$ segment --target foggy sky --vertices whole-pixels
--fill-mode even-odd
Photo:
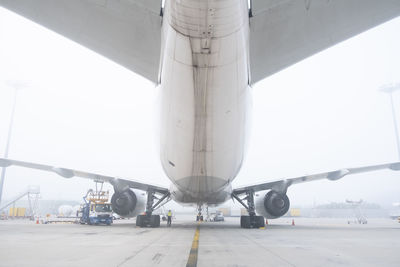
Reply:
[[[169,186],[170,182],[163,172],[159,161],[157,135],[157,91],[152,83],[111,61],[65,38],[8,11],[0,8],[0,154],[3,156],[14,91],[9,81],[23,81],[28,85],[19,91],[9,158],[88,171]],[[293,177],[343,168],[398,161],[389,99],[388,95],[379,91],[379,86],[400,81],[400,17],[391,21],[315,55],[256,84],[253,88],[253,113],[251,135],[246,159],[242,169],[234,182],[234,186],[288,177]],[[310,205],[314,202],[323,203],[348,199],[358,199],[385,204],[400,201],[400,173],[380,171],[371,173],[349,176],[337,182],[321,181],[292,186],[287,191],[293,205]],[[23,191],[28,184],[40,184],[43,199],[70,199],[79,201],[88,188],[93,187],[93,182],[79,178],[67,180],[53,174],[34,170],[12,167],[7,170],[3,200]],[[400,113],[400,93],[395,93],[395,102]]]

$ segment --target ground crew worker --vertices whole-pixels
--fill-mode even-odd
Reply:
[[[172,218],[172,213],[170,209],[167,214],[167,226],[171,226]]]

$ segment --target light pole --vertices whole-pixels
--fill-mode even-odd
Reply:
[[[396,83],[398,84],[394,84],[388,85],[381,87],[381,91],[389,94],[391,103],[392,113],[393,121],[395,132],[396,142],[397,146],[398,158],[400,161],[400,145],[399,134],[398,125],[396,117],[395,106],[394,108],[393,94],[395,91],[400,89],[400,83]]]
[[[14,96],[12,109],[11,116],[9,124],[8,133],[5,151],[4,156],[7,160],[8,156],[10,143],[12,132],[14,120],[14,117],[16,105],[18,91],[26,86],[26,84],[25,83],[17,82],[7,82],[8,85],[14,88]],[[1,204],[4,183],[6,171],[6,167],[3,167],[1,172],[0,185],[0,202]]]

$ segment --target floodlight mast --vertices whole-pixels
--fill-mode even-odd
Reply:
[[[14,118],[17,99],[17,95],[19,90],[24,88],[27,86],[25,82],[16,81],[18,82],[11,81],[7,81],[7,85],[14,88],[14,97],[10,120],[9,124],[8,133],[4,157],[6,160],[8,157],[9,149],[12,132],[14,122]],[[0,183],[0,204],[2,201],[2,196],[5,177],[6,172],[6,168],[4,167],[3,167],[1,172]]]
[[[400,89],[400,83],[396,83],[398,84],[392,84],[384,86],[380,88],[381,91],[389,94],[390,98],[391,105],[392,111],[392,115],[395,133],[396,142],[397,146],[398,158],[400,161],[400,146],[399,133],[397,119],[394,105],[393,94],[395,91]]]

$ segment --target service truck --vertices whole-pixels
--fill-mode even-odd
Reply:
[[[78,213],[78,217],[80,217],[80,223],[83,224],[95,225],[102,224],[111,225],[113,222],[113,215],[111,203],[108,202],[108,195],[109,195],[108,191],[98,191],[94,192],[93,190],[89,190],[85,197],[83,197],[84,203],[82,204]]]

